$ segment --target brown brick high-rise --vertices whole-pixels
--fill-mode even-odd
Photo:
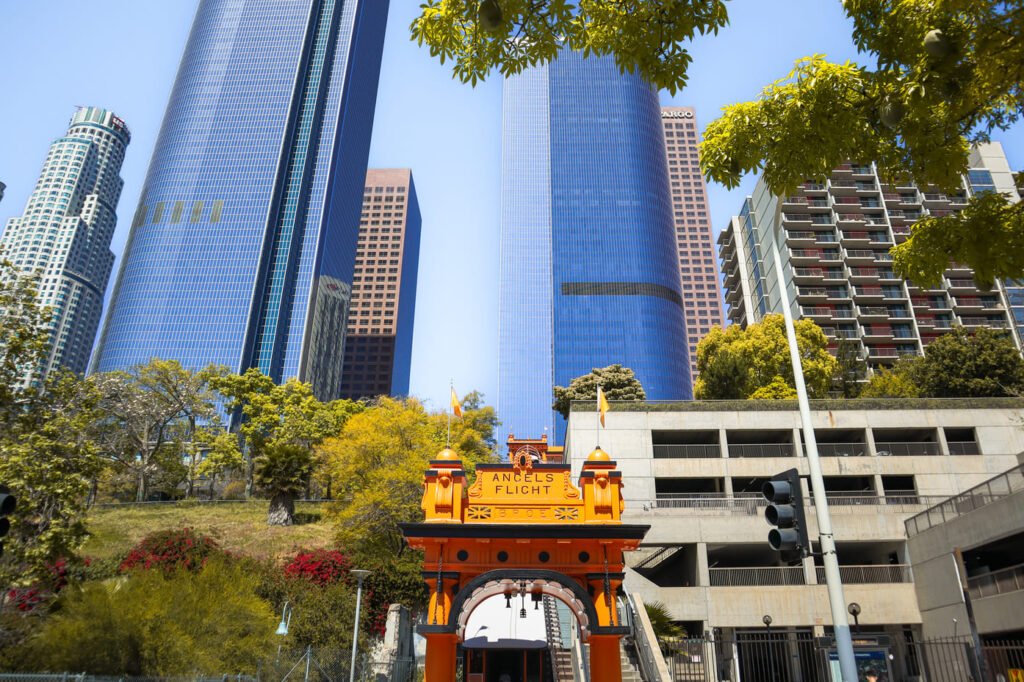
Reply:
[[[699,135],[694,109],[689,107],[662,107],[662,114],[674,217],[692,376],[696,379],[697,344],[714,325],[722,326],[724,318],[720,294],[718,261],[712,232],[706,185],[699,168],[698,147]]]
[[[407,169],[371,169],[367,172],[354,273],[345,352],[342,397],[355,398],[408,394],[421,224],[421,218],[411,172]]]

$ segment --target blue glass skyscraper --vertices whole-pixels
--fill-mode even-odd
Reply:
[[[538,436],[544,427],[553,433],[559,425],[551,409],[553,385],[563,385],[597,367],[619,363],[634,370],[651,399],[690,399],[692,394],[682,297],[660,107],[656,90],[636,75],[621,75],[612,58],[586,58],[568,51],[549,65],[530,69],[507,80],[504,87],[498,412],[506,430],[521,437]]]
[[[295,377],[311,382],[320,398],[332,398],[340,391],[344,344],[360,212],[389,0],[201,0],[178,72],[135,217],[94,364],[96,371],[118,370],[157,357],[177,359],[191,369],[218,362],[236,370],[257,367],[277,380]]]

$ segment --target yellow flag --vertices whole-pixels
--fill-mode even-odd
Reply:
[[[605,416],[609,409],[609,404],[603,392],[602,388],[598,386],[597,398],[599,413],[600,411],[600,423],[603,428],[605,425]]]
[[[463,415],[461,405],[459,400],[453,387],[451,389],[451,407],[453,411],[454,415],[461,418]]]

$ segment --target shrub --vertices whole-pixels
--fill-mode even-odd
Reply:
[[[115,580],[68,589],[58,602],[59,609],[45,622],[40,632],[21,647],[11,659],[23,670],[79,671],[94,674],[164,676],[255,672],[258,660],[273,646],[275,619],[270,606],[256,595],[257,581],[238,563],[215,558],[200,570],[166,573],[159,571],[138,571]]]
[[[221,498],[227,500],[241,500],[245,499],[245,482],[240,480],[232,480],[225,485],[221,494]]]
[[[119,570],[125,572],[138,568],[145,569],[156,568],[170,574],[180,568],[196,570],[204,566],[208,558],[214,555],[226,554],[213,539],[198,534],[189,528],[155,531],[143,538],[126,556],[120,563]]]
[[[284,574],[289,577],[301,578],[322,586],[334,584],[348,577],[348,573],[351,568],[351,561],[341,552],[336,550],[316,549],[317,550],[299,552],[284,568]]]

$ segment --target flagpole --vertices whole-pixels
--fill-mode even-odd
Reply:
[[[447,412],[447,443],[446,447],[450,448],[451,427],[451,423],[452,411],[453,409],[450,405],[450,409]],[[453,379],[450,382],[450,395],[454,392]]]
[[[597,431],[597,449],[601,449],[600,443],[601,423],[600,425],[601,402],[601,395],[602,391],[599,383],[597,389],[596,407],[597,425],[596,423]]]

